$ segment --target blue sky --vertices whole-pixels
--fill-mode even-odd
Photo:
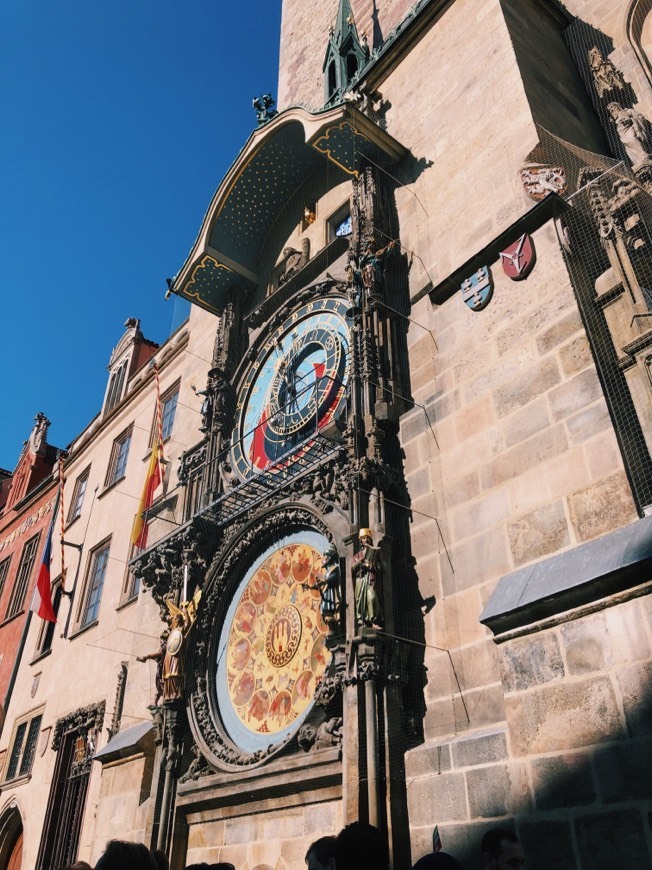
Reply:
[[[2,335],[0,342],[0,387],[2,391],[2,421],[0,427],[0,467],[13,470],[38,410],[51,419],[49,443],[65,447],[98,411],[103,398],[109,354],[121,336],[127,316],[139,317],[146,337],[162,342],[183,317],[183,301],[164,301],[165,279],[178,271],[193,244],[211,196],[256,123],[251,98],[269,90],[276,96],[281,0],[251,0],[246,5],[210,0],[2,0],[0,7],[0,247]]]

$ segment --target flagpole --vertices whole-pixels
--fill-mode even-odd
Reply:
[[[63,457],[60,452],[58,461],[59,469],[59,493],[60,515],[60,542],[61,578],[61,584],[62,592],[65,592],[65,583],[66,577],[64,535],[65,514],[64,507],[64,486],[65,480],[63,468]]]

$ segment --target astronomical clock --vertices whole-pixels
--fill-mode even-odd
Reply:
[[[403,381],[401,359],[407,356],[407,259],[400,250],[393,196],[394,173],[382,173],[382,166],[398,161],[405,151],[381,129],[348,104],[315,117],[299,108],[269,122],[240,157],[231,180],[218,191],[195,249],[174,283],[173,290],[216,314],[218,329],[201,410],[203,438],[182,457],[180,479],[183,492],[183,523],[144,558],[142,576],[162,604],[172,596],[184,639],[174,653],[182,678],[181,698],[164,689],[162,751],[168,773],[160,782],[160,844],[171,843],[172,804],[177,822],[207,808],[218,820],[232,812],[225,807],[273,796],[278,809],[292,795],[311,794],[311,801],[341,801],[344,818],[366,818],[382,826],[387,806],[398,807],[404,796],[401,766],[411,721],[401,673],[416,644],[400,655],[379,635],[410,636],[409,616],[421,611],[409,549],[409,514],[404,505],[397,423],[410,388]],[[191,618],[183,600],[197,594],[202,592]],[[399,565],[400,588],[392,579]]]

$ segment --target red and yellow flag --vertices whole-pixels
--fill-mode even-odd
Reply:
[[[148,464],[145,482],[134,523],[132,534],[132,544],[142,550],[146,549],[147,544],[148,524],[147,514],[153,502],[155,493],[162,481],[161,468],[162,446],[157,439],[152,447],[151,456]]]
[[[163,479],[162,466],[164,458],[163,451],[162,414],[160,396],[160,388],[157,363],[151,363],[154,375],[156,398],[154,440],[144,485],[133,527],[131,540],[133,545],[141,550],[146,549],[149,522],[147,515],[154,500],[154,496]]]

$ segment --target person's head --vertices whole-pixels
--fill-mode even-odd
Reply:
[[[143,844],[114,840],[107,843],[105,851],[96,864],[95,870],[158,870],[158,866],[151,852]]]
[[[486,832],[482,840],[481,846],[483,865],[484,870],[521,870],[525,865],[525,859],[522,847],[516,835],[512,832],[503,828],[493,828]]]
[[[363,546],[372,545],[373,543],[373,535],[372,531],[368,528],[361,528],[359,531],[359,538],[360,542]]]
[[[198,863],[186,866],[185,870],[235,870],[235,867],[231,863],[223,862],[217,863]]]
[[[362,822],[355,822],[346,826],[337,836],[335,857],[337,870],[358,870],[362,867],[366,867],[370,870],[388,870],[389,858],[387,846],[385,839],[379,830],[370,824]]]
[[[166,856],[161,850],[156,850],[151,852],[153,858],[157,866],[158,870],[169,870],[169,864],[168,860]]]
[[[336,866],[335,855],[336,837],[332,836],[326,836],[317,840],[311,844],[305,856],[305,861],[309,870],[335,870]]]
[[[419,859],[413,866],[413,870],[462,870],[462,866],[454,857],[442,851],[428,854]]]

